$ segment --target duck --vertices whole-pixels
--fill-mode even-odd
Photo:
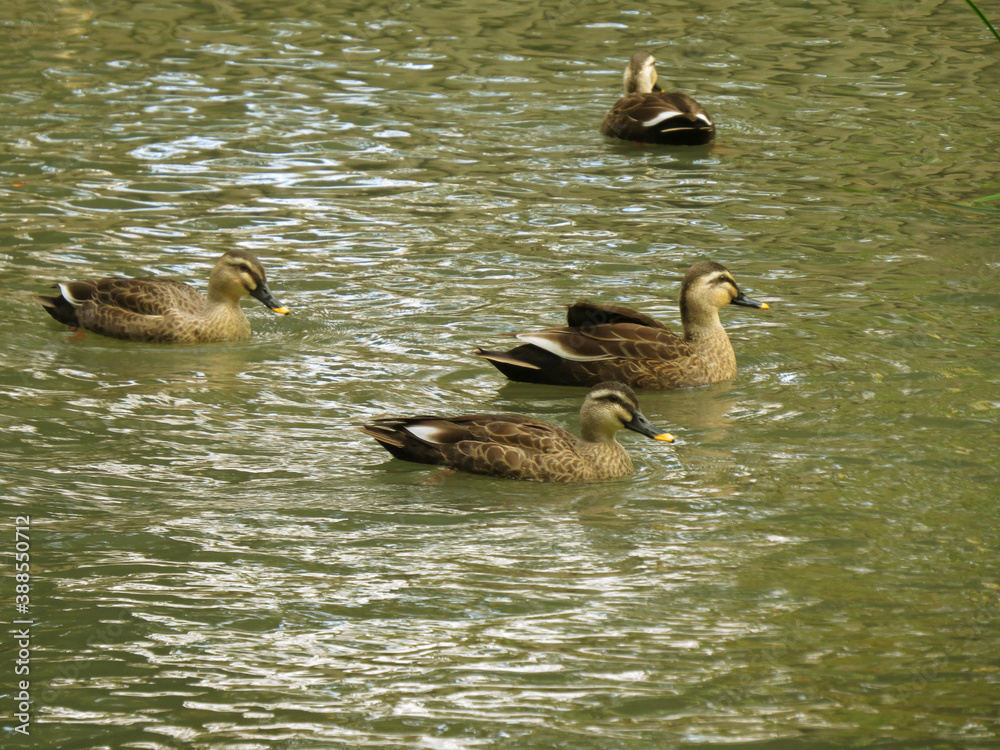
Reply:
[[[673,145],[701,145],[709,143],[715,139],[715,126],[705,109],[688,95],[677,92],[666,92],[656,84],[655,58],[647,50],[639,50],[632,55],[624,74],[624,96],[618,100],[601,122],[601,133],[607,137],[637,142]]]
[[[277,300],[267,286],[265,270],[257,257],[246,251],[237,249],[223,253],[211,271],[206,296],[187,284],[173,279],[112,277],[58,283],[59,296],[33,296],[55,320],[65,325],[117,339],[146,342],[204,343],[248,338],[251,333],[251,327],[239,304],[242,296],[251,295],[274,312],[284,315],[290,311]]]
[[[627,429],[658,441],[674,442],[673,436],[653,426],[640,410],[634,391],[622,382],[604,382],[593,387],[586,396],[580,412],[581,438],[553,424],[524,416],[505,414],[481,414],[446,417],[423,416],[380,419],[357,429],[373,438],[394,457],[411,462],[439,465],[472,473],[512,479],[557,483],[592,482],[625,476],[633,472],[633,464],[626,450],[615,438],[616,431]]]
[[[714,261],[700,261],[691,266],[682,283],[679,304],[684,335],[679,335],[651,316],[625,307],[580,301],[568,307],[567,326],[515,335],[525,343],[505,352],[476,349],[474,353],[485,358],[510,380],[551,385],[589,386],[608,380],[619,381],[633,388],[661,390],[705,385],[732,379],[737,371],[735,354],[718,312],[729,304],[766,310],[769,305],[744,296],[727,267]]]

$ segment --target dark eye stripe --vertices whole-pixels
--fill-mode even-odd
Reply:
[[[624,410],[630,413],[635,409],[635,405],[627,401],[622,397],[615,394],[609,394],[603,398],[610,403],[621,406]]]
[[[636,409],[637,405],[625,394],[610,390],[601,390],[591,394],[590,398],[612,404],[618,405],[630,412]]]
[[[234,265],[236,268],[246,273],[254,282],[258,284],[261,282],[261,278],[258,273],[256,273],[254,269],[247,265],[242,263]]]
[[[735,281],[728,277],[724,276],[720,276],[716,278],[715,283],[722,284],[727,284],[731,286],[738,294],[739,289]]]

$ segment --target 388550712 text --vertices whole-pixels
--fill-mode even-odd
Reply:
[[[16,614],[12,621],[13,627],[12,631],[17,649],[14,662],[15,686],[17,691],[15,695],[13,716],[17,722],[13,728],[16,732],[26,735],[30,734],[31,704],[30,662],[31,652],[31,626],[34,622],[30,617],[30,591],[31,587],[30,564],[30,516],[16,516],[14,520],[14,561],[15,597],[14,602]]]

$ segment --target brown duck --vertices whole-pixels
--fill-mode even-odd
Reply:
[[[580,302],[568,307],[568,326],[516,335],[526,343],[506,352],[475,350],[511,380],[545,384],[588,386],[607,380],[621,381],[635,388],[666,389],[703,385],[731,379],[736,375],[736,360],[732,346],[719,318],[719,310],[729,304],[768,310],[768,305],[748,298],[741,292],[729,271],[719,263],[705,261],[694,264],[685,276],[680,292],[680,309],[684,335],[679,336],[648,315],[623,307]]]
[[[648,52],[640,49],[630,59],[624,75],[624,96],[614,105],[601,124],[601,133],[608,137],[638,142],[674,145],[700,145],[710,143],[715,137],[715,127],[707,112],[689,96],[680,92],[665,93],[656,83],[655,58]]]
[[[255,256],[243,250],[231,250],[221,257],[211,272],[206,296],[184,283],[170,279],[144,278],[107,278],[59,283],[60,296],[34,296],[54,319],[66,325],[119,339],[150,342],[210,342],[246,338],[252,331],[239,303],[241,297],[250,294],[276,313],[287,314],[289,310],[278,302],[267,287],[264,268]]]
[[[430,416],[382,419],[358,429],[376,440],[393,456],[408,461],[446,466],[473,473],[509,478],[548,482],[589,482],[624,476],[632,472],[633,464],[626,451],[615,439],[616,431],[628,429],[658,441],[672,442],[674,438],[653,426],[639,410],[634,391],[622,383],[607,382],[595,386],[587,395],[580,413],[581,439],[557,426],[524,416],[487,414],[446,417]]]

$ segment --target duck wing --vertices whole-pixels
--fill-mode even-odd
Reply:
[[[572,434],[563,429],[535,419],[514,415],[481,414],[446,418],[425,416],[396,419],[382,419],[361,428],[362,432],[377,440],[395,457],[414,462],[453,466],[469,472],[519,478],[525,478],[525,472],[538,455],[558,453],[569,448],[578,441]]]
[[[632,323],[653,328],[668,330],[666,326],[650,316],[626,307],[593,303],[582,300],[570,305],[567,312],[568,326],[572,328],[581,328],[588,329],[598,325],[618,323]]]
[[[70,309],[76,322],[68,324],[110,337],[136,341],[159,342],[177,340],[175,326],[165,326],[163,319],[199,315],[205,308],[206,298],[189,285],[169,279],[119,278],[65,282],[58,285],[62,293],[61,300],[68,304],[59,303],[48,311],[55,317],[53,310],[62,307]]]
[[[516,336],[526,342],[506,352],[477,350],[477,354],[484,357],[509,379],[522,382],[557,385],[590,386],[609,380],[616,380],[637,388],[680,387],[683,383],[685,370],[698,360],[691,346],[686,340],[663,327],[654,327],[625,322],[576,327],[555,328]]]
[[[517,338],[566,360],[577,362],[586,362],[619,359],[648,360],[664,361],[690,356],[693,352],[690,344],[681,337],[661,325],[656,327],[630,322],[616,322],[586,327],[574,327],[554,328],[532,333],[517,334]]]
[[[621,98],[606,116],[601,126],[601,131],[605,136],[634,141],[686,145],[694,145],[707,143],[714,139],[715,128],[707,112],[694,100],[685,94],[677,92],[653,92],[645,94],[634,94]]]
[[[87,304],[101,307],[112,308],[141,315],[165,315],[173,313],[197,312],[205,307],[205,298],[193,288],[184,283],[170,279],[136,278],[105,278],[101,279],[61,283],[59,287],[67,300],[79,308]]]

